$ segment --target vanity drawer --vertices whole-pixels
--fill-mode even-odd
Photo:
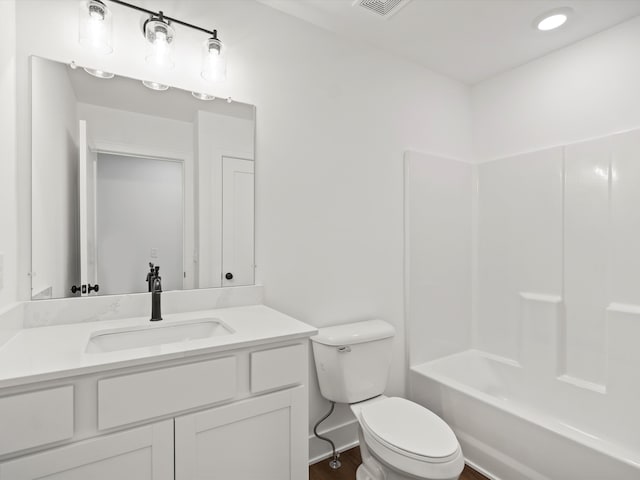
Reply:
[[[14,395],[0,398],[0,455],[72,438],[74,431],[74,387],[70,385],[56,388]]]
[[[98,429],[102,430],[167,415],[233,398],[236,393],[236,357],[226,357],[213,360],[104,379],[98,382]]]
[[[299,344],[290,346],[254,352],[251,355],[251,393],[257,393],[281,387],[303,383],[305,379],[308,361],[306,357],[306,350],[303,345]]]

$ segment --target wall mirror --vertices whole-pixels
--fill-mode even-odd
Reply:
[[[190,92],[174,88],[161,91],[148,88],[141,81],[116,75],[111,78],[96,78],[98,72],[36,57],[31,57],[32,126],[32,299],[39,299],[146,292],[149,288],[146,279],[151,263],[159,267],[164,290],[250,285],[254,283],[254,172],[255,106],[224,99],[203,99]]]

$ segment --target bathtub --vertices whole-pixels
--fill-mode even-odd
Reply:
[[[411,367],[409,378],[409,395],[411,399],[437,413],[451,426],[459,440],[468,464],[495,480],[640,480],[640,399],[636,399],[635,408],[630,408],[629,398],[621,400],[609,393],[559,377],[536,376],[520,366],[517,362],[474,350],[470,350]]]

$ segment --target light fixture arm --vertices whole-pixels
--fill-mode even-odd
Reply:
[[[166,15],[161,11],[157,12],[150,10],[119,0],[109,0],[110,2],[130,8],[138,11],[143,12],[152,16],[158,18],[174,23],[212,35],[213,38],[217,39],[217,29],[210,30],[194,25]]]

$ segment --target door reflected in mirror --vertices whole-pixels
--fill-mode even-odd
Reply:
[[[255,106],[218,99],[210,101],[199,100],[189,92],[173,88],[163,92],[148,90],[139,80],[118,76],[111,79],[100,79],[58,62],[32,56],[32,298],[36,299],[146,292],[149,263],[159,264],[164,290],[246,285],[254,284],[254,170]]]

